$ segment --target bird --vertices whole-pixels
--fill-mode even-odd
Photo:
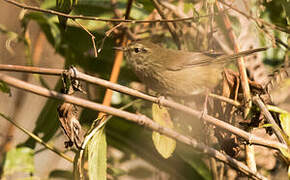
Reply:
[[[214,54],[206,52],[192,52],[180,50],[176,50],[165,48],[148,40],[142,40],[133,42],[126,46],[118,49],[123,51],[128,64],[129,64],[139,79],[149,88],[162,95],[184,97],[193,95],[197,95],[213,88],[216,86],[222,77],[223,66],[239,57],[249,55],[260,51],[264,51],[268,48],[259,48],[240,52],[235,54],[229,55]]]

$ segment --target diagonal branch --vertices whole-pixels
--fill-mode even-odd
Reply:
[[[261,110],[266,118],[269,122],[270,123],[272,124],[272,128],[273,128],[275,134],[280,142],[286,144],[285,140],[284,140],[279,127],[273,118],[271,114],[268,110],[267,108],[258,95],[254,97],[253,100]]]
[[[170,33],[178,48],[179,49],[181,49],[181,44],[179,39],[178,36],[177,32],[175,30],[174,24],[169,22],[166,22],[166,25]],[[153,3],[158,12],[162,19],[166,19],[166,16],[163,11],[161,6],[158,2],[157,0],[151,0]]]
[[[98,111],[105,112],[109,114],[123,118],[158,132],[174,139],[198,150],[223,162],[228,164],[234,168],[242,172],[249,177],[257,179],[266,179],[265,177],[251,170],[244,164],[214,149],[207,146],[202,143],[198,143],[195,139],[188,137],[178,133],[171,129],[161,126],[160,125],[144,115],[138,115],[103,105],[69,95],[59,93],[55,91],[46,89],[42,87],[34,85],[0,73],[0,80],[14,87],[36,94],[47,97],[65,101],[69,103],[75,104],[83,107]]]
[[[71,158],[65,154],[63,153],[58,149],[50,145],[45,142],[40,138],[36,135],[23,128],[20,126],[15,122],[8,117],[0,113],[0,116],[5,119],[7,120],[16,127],[26,134],[31,137],[39,143],[46,147],[48,149],[52,151],[63,158],[72,163],[73,163],[73,162],[72,158]]]
[[[158,103],[164,106],[169,107],[194,116],[200,118],[202,112],[195,110],[181,104],[166,99],[162,99],[148,95],[133,89],[117,84],[95,77],[85,74],[76,70],[71,74],[71,77],[88,82],[92,84],[99,85],[122,93],[140,98],[151,102]],[[225,122],[208,115],[204,115],[203,120],[204,120],[227,131],[232,133],[244,139],[251,144],[255,144],[279,150],[279,149],[288,147],[286,145],[278,142],[265,140],[255,135],[242,130]],[[0,64],[0,70],[19,72],[26,72],[43,74],[52,75],[60,75],[67,71],[60,69],[54,69],[34,67],[14,65],[6,65]]]

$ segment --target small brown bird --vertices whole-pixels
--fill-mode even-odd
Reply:
[[[221,75],[224,66],[229,62],[234,60],[239,57],[249,55],[260,51],[264,51],[268,48],[261,48],[245,51],[230,55],[221,55],[199,52],[191,52],[179,50],[174,50],[165,48],[146,40],[134,42],[123,48],[116,48],[124,51],[125,56],[128,63],[141,81],[149,88],[162,95],[177,96],[188,96],[203,93],[205,90],[214,88],[218,83],[222,76]]]

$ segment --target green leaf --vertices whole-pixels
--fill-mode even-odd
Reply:
[[[105,133],[104,128],[104,127],[97,131],[88,144],[87,149],[88,147],[88,171],[89,179],[95,179],[102,180],[106,180],[107,156],[107,146]]]
[[[147,0],[137,0],[139,1],[134,1],[134,3],[135,3],[133,7],[137,8],[136,9],[136,11],[132,11],[131,15],[135,18],[137,18],[135,13],[136,13],[137,10],[142,11],[139,13],[143,12],[142,16],[143,15],[146,13],[150,14],[155,8],[152,2],[153,1]],[[141,3],[142,5],[142,6],[140,5]],[[143,10],[145,9],[146,11]]]
[[[279,118],[281,122],[281,125],[283,130],[289,138],[290,136],[290,113],[282,113]]]
[[[22,24],[23,23],[29,24],[27,23],[32,20],[36,21],[41,28],[42,30],[45,34],[49,42],[57,49],[60,45],[62,39],[61,32],[59,28],[55,22],[53,18],[50,18],[46,16],[42,13],[35,12],[26,13],[22,20]]]
[[[282,131],[279,127],[279,129],[284,139],[288,145],[289,147],[290,145],[290,137],[289,139],[290,135],[290,113],[289,113],[286,111],[278,107],[271,105],[267,105],[268,110],[274,112],[279,113],[279,117],[282,128]]]
[[[281,109],[281,110],[279,111],[284,113],[280,113],[279,117],[282,128],[281,133],[288,146],[288,148],[287,149],[283,148],[280,148],[280,151],[283,155],[285,160],[289,165],[290,163],[290,149],[289,151],[290,143],[290,113],[287,112]]]
[[[286,113],[288,112],[276,106],[271,105],[267,105],[267,109],[270,111],[280,113]]]
[[[260,127],[262,128],[273,127],[273,124],[266,123],[268,124],[264,124]]]
[[[3,174],[4,176],[11,175],[15,173],[20,173],[18,172],[32,174],[34,173],[34,161],[33,159],[34,155],[34,151],[31,149],[26,147],[22,147],[20,148],[14,148],[9,151],[6,155],[5,161],[4,164],[4,170]]]
[[[266,8],[263,14],[264,16],[266,15],[270,17],[271,23],[283,27],[287,27],[287,26],[289,22],[290,9],[289,11],[290,5],[289,0],[274,0],[276,1],[271,1],[267,3],[264,3],[264,4]]]
[[[7,84],[2,81],[0,81],[0,91],[4,92],[2,93],[6,93],[10,95],[11,95],[11,92],[9,86],[7,86]]]
[[[176,141],[164,135],[162,135],[157,132],[153,132],[152,135],[152,137],[155,147],[160,154],[166,159],[170,157],[174,151],[176,147]],[[152,103],[152,112],[153,120],[162,126],[172,129],[173,127],[173,123],[170,117],[170,115],[166,108],[165,107],[161,107],[158,105],[154,103],[153,105]]]

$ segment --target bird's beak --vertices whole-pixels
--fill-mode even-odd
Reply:
[[[127,49],[124,47],[113,47],[114,51],[115,50],[125,51]]]

